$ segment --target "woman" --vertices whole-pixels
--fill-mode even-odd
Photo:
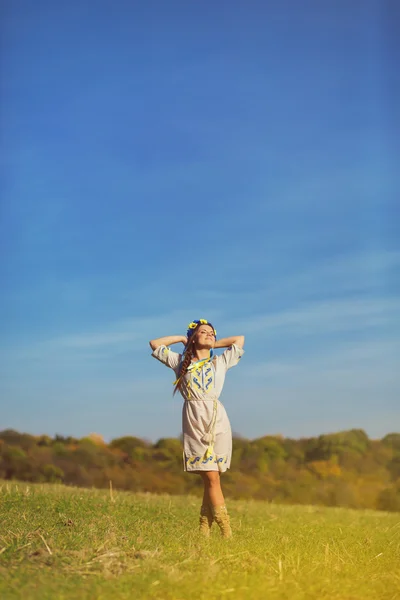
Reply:
[[[183,408],[183,454],[185,471],[199,474],[203,478],[204,488],[203,502],[200,513],[200,532],[209,537],[211,526],[214,520],[220,528],[223,537],[231,537],[232,533],[220,481],[220,473],[226,471],[230,466],[232,450],[232,434],[229,420],[225,409],[219,400],[227,370],[238,363],[243,354],[244,336],[234,336],[216,341],[216,330],[205,318],[189,323],[186,336],[167,336],[150,341],[153,356],[175,371],[176,377],[174,394],[178,390],[185,401]],[[182,354],[171,351],[168,346],[180,342],[184,343],[184,350]],[[221,356],[214,355],[215,348],[228,348]]]

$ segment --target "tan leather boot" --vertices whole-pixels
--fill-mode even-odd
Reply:
[[[206,505],[202,505],[200,512],[199,529],[200,533],[206,537],[210,537],[210,532],[213,521],[213,514],[210,506]]]
[[[222,538],[230,538],[232,535],[232,531],[230,525],[230,519],[225,505],[216,507],[212,506],[212,511],[214,518],[214,520],[218,525],[221,531]]]

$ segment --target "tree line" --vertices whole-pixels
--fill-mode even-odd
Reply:
[[[223,486],[226,496],[233,498],[265,500],[278,503],[307,504],[400,511],[400,433],[391,433],[379,440],[371,440],[363,430],[353,430],[297,440],[280,436],[266,436],[252,440],[234,436],[231,469],[223,475]],[[141,438],[129,436],[114,439],[108,444],[97,433],[81,439],[57,435],[52,438],[46,435],[36,436],[11,430],[0,431],[0,479],[34,482],[55,482],[84,487],[108,487],[111,480],[114,489],[157,493],[202,495],[202,484],[200,478],[183,472],[182,445],[180,439],[164,438],[153,444]]]

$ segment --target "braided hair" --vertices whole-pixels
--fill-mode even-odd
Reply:
[[[211,326],[216,335],[216,331],[212,324],[208,322],[203,322],[206,320],[199,320],[191,323],[187,332],[188,341],[185,347],[183,354],[183,359],[181,363],[178,375],[176,384],[174,389],[173,396],[178,390],[182,391],[184,383],[184,378],[191,363],[194,353],[194,345],[196,337],[197,332],[200,326],[205,324]],[[195,328],[192,326],[196,324]]]
[[[175,394],[179,390],[181,390],[184,383],[184,377],[187,372],[188,368],[191,363],[193,355],[193,344],[194,340],[193,340],[189,347],[185,351],[183,360],[181,363],[179,372],[177,382],[175,386],[173,394]]]

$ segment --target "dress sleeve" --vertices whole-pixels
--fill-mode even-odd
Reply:
[[[218,360],[219,364],[223,365],[226,371],[232,367],[237,365],[244,353],[244,350],[235,344],[226,349],[223,354],[219,356],[217,360]]]
[[[152,356],[164,364],[171,369],[176,370],[180,364],[181,356],[182,355],[170,350],[167,346],[161,345],[152,352]]]

